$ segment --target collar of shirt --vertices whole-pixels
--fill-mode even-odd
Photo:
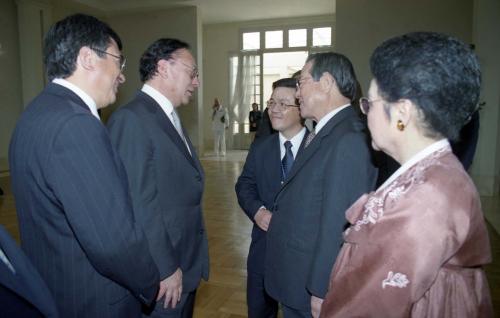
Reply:
[[[428,146],[413,156],[406,162],[395,172],[381,185],[377,191],[384,188],[393,182],[397,178],[417,163],[425,158],[431,154],[437,151],[446,147],[450,147],[450,142],[446,139],[442,139]]]
[[[291,150],[293,154],[294,158],[296,158],[299,149],[302,141],[304,137],[306,130],[304,126],[295,136],[290,139],[291,144],[292,142],[292,146]],[[279,132],[280,151],[281,157],[282,159],[285,155],[286,150],[284,144],[288,139],[287,139],[283,136],[281,132]]]
[[[317,135],[321,129],[327,124],[330,119],[334,117],[337,113],[346,108],[350,106],[350,104],[346,104],[344,105],[339,107],[328,113],[323,117],[319,120],[314,131]]]
[[[165,113],[171,122],[174,124],[173,119],[171,114],[174,109],[174,108],[171,102],[164,95],[154,88],[146,84],[144,84],[141,90],[143,92],[148,95],[156,101]]]
[[[96,118],[100,120],[100,117],[97,111],[97,107],[95,101],[85,92],[80,88],[72,83],[64,79],[60,78],[57,78],[51,81],[54,83],[60,85],[70,90],[80,97],[89,108],[91,112]]]

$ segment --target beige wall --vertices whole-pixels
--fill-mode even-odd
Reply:
[[[103,119],[106,119],[114,109],[130,100],[142,85],[139,78],[139,61],[140,57],[145,50],[151,43],[160,38],[177,38],[186,42],[191,46],[191,50],[196,60],[200,55],[199,50],[201,50],[198,30],[199,21],[198,12],[196,6],[169,10],[160,10],[152,12],[138,12],[109,16],[106,20],[110,25],[120,36],[124,45],[123,52],[127,59],[127,63],[124,73],[126,77],[126,81],[120,88],[117,101],[114,105],[110,106],[103,111]],[[199,127],[198,120],[201,116],[198,113],[198,94],[196,94],[190,104],[182,106],[178,109],[183,124],[189,132],[189,135],[196,147],[199,147]]]
[[[229,58],[231,54],[237,54],[240,47],[240,30],[246,30],[261,29],[272,27],[307,26],[325,23],[334,23],[334,15],[328,16],[320,16],[283,19],[264,20],[248,22],[205,25],[203,29],[203,44],[204,52],[203,56],[204,74],[202,84],[204,94],[203,99],[203,108],[205,112],[203,119],[203,131],[205,148],[205,152],[211,152],[213,147],[213,134],[211,128],[211,109],[214,97],[219,97],[224,105],[228,107],[229,101]],[[228,140],[228,149],[231,144],[231,139],[228,131],[225,136]]]
[[[10,137],[16,121],[22,110],[21,74],[19,56],[19,48],[16,6],[14,0],[2,0],[0,3],[0,103],[0,172],[8,169],[7,159]]]
[[[432,31],[448,33],[458,37],[467,43],[472,43],[472,0],[421,0],[417,1],[409,0],[337,0],[336,12],[336,31],[337,44],[336,49],[350,58],[354,66],[359,80],[364,92],[366,92],[371,77],[368,64],[369,58],[374,48],[384,40],[390,37],[412,31]]]
[[[480,113],[481,121],[479,142],[476,154],[476,158],[471,171],[472,176],[481,194],[500,194],[500,77],[500,1],[496,0],[476,0],[474,8],[474,28],[473,37],[482,70],[482,90],[481,101],[486,103]]]
[[[412,1],[408,0],[337,0],[336,17],[336,27],[337,49],[348,56],[353,63],[365,94],[371,77],[368,64],[370,54],[379,43],[390,37],[412,31],[435,31],[454,35],[468,43],[475,43],[483,73],[482,100],[487,102],[481,114],[481,126],[479,144],[471,174],[481,194],[490,195],[499,193],[500,145],[498,126],[500,122],[499,106],[500,102],[500,69],[498,56],[500,56],[500,42],[498,36],[500,32],[500,2],[496,0],[443,0],[439,1],[429,0]]]

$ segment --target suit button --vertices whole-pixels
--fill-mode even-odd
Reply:
[[[204,233],[204,229],[200,229],[199,232],[200,236],[201,235]]]

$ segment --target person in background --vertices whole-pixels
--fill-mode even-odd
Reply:
[[[265,290],[264,283],[264,272],[266,248],[266,233],[273,214],[270,211],[275,196],[292,167],[294,162],[301,150],[306,130],[303,125],[303,120],[300,116],[299,106],[295,98],[296,82],[293,78],[285,78],[277,81],[269,102],[270,118],[273,126],[279,133],[264,137],[252,144],[241,175],[238,179],[235,188],[240,206],[254,224],[252,232],[252,238],[247,263],[247,301],[249,318],[270,318],[277,317],[278,307],[278,302],[269,296]]]
[[[252,141],[255,137],[255,135],[259,128],[262,120],[262,113],[258,108],[258,104],[254,102],[253,104],[252,102],[252,109],[249,113],[249,123],[250,127],[249,128]]]
[[[493,317],[489,288],[482,266],[492,261],[488,235],[477,190],[460,162],[453,153],[449,141],[457,139],[462,126],[476,110],[480,90],[481,74],[477,58],[461,40],[443,34],[428,32],[415,32],[389,39],[376,48],[369,61],[373,76],[367,97],[360,100],[361,109],[367,116],[373,147],[391,156],[402,166],[375,191],[361,196],[345,213],[350,226],[344,233],[344,244],[333,269],[327,295],[322,305],[320,317],[427,317]]]
[[[12,188],[16,204],[22,248],[49,287],[61,317],[141,317],[141,305],[147,307],[155,302],[159,283],[159,273],[152,257],[142,226],[136,222],[130,196],[126,172],[118,155],[111,144],[108,132],[100,120],[97,110],[115,102],[118,86],[125,81],[122,71],[126,60],[121,54],[121,39],[108,25],[92,16],[75,14],[58,21],[49,29],[44,41],[44,61],[48,78],[51,82],[25,109],[16,125],[9,148],[9,158]]]
[[[217,156],[221,155],[222,156],[226,156],[226,149],[225,132],[229,125],[229,118],[227,110],[220,103],[218,98],[214,98],[214,103],[212,109],[212,129],[214,133],[214,154]]]

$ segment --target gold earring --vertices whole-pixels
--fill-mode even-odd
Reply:
[[[405,126],[401,120],[398,120],[397,122],[397,126],[398,130],[403,131],[405,128]]]

